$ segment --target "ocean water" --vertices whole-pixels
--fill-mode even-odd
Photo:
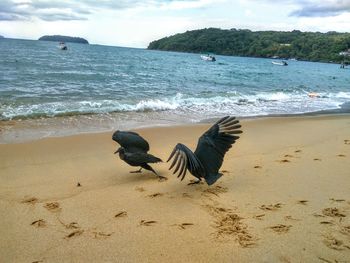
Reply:
[[[343,109],[348,112],[348,107],[344,107],[350,100],[350,69],[340,69],[339,65],[296,61],[288,61],[289,66],[285,67],[273,65],[270,59],[218,56],[216,63],[201,60],[199,54],[153,51],[149,50],[95,45],[87,45],[68,43],[68,51],[58,50],[58,43],[42,41],[0,39],[0,121],[3,127],[0,136],[0,141],[6,141],[7,136],[21,138],[26,134],[35,133],[38,137],[62,135],[75,133],[108,130],[119,128],[124,129],[144,126],[196,122],[229,114],[241,117],[281,114],[301,114],[326,110]],[[315,92],[320,96],[312,99],[307,95],[311,92]]]

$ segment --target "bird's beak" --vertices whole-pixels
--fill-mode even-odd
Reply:
[[[113,153],[116,154],[120,151],[120,148],[118,149]]]

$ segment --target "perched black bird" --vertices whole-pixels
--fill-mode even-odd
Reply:
[[[142,167],[137,171],[133,171],[130,173],[137,173],[141,172],[142,168],[146,169],[151,171],[159,177],[159,179],[168,179],[164,177],[157,174],[154,170],[148,163],[157,163],[163,161],[159,158],[147,153],[150,148],[148,142],[138,134],[134,132],[126,131],[118,131],[113,134],[112,139],[121,145],[115,153],[119,153],[119,158],[132,166],[138,166]]]
[[[167,162],[171,160],[174,157],[173,161],[169,169],[170,170],[176,165],[173,175],[179,172],[177,178],[181,176],[181,180],[183,180],[186,174],[187,170],[194,176],[200,180],[193,183],[199,183],[203,177],[209,186],[213,184],[223,175],[218,172],[223,162],[224,156],[225,154],[239,138],[236,134],[242,133],[239,121],[235,119],[235,117],[226,116],[218,121],[207,131],[199,138],[197,147],[194,153],[184,145],[180,143],[177,144],[173,150]]]

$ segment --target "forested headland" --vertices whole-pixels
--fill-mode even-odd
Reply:
[[[41,37],[37,40],[50,41],[63,42],[80,43],[85,44],[89,44],[87,40],[83,38],[78,37],[74,37],[58,35],[46,35]]]
[[[243,56],[269,58],[276,57],[287,59],[294,58],[301,60],[330,62],[350,61],[350,54],[340,56],[340,52],[347,51],[350,47],[350,33],[326,32],[328,33],[312,32],[303,32],[296,30],[288,32],[282,31],[256,31],[237,29],[232,29],[226,30],[215,28],[208,28],[197,30],[189,31],[160,39],[150,43],[147,49],[198,53],[212,53],[222,55]]]

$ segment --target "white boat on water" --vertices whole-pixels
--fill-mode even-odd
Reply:
[[[272,61],[272,64],[282,66],[288,66],[288,63],[285,61],[280,61],[282,62],[276,61]]]
[[[217,59],[213,56],[208,54],[209,55],[201,55],[201,59],[207,61],[215,62],[216,60]]]
[[[60,42],[58,48],[59,46],[59,49],[63,50],[67,50],[67,47],[64,42]]]

